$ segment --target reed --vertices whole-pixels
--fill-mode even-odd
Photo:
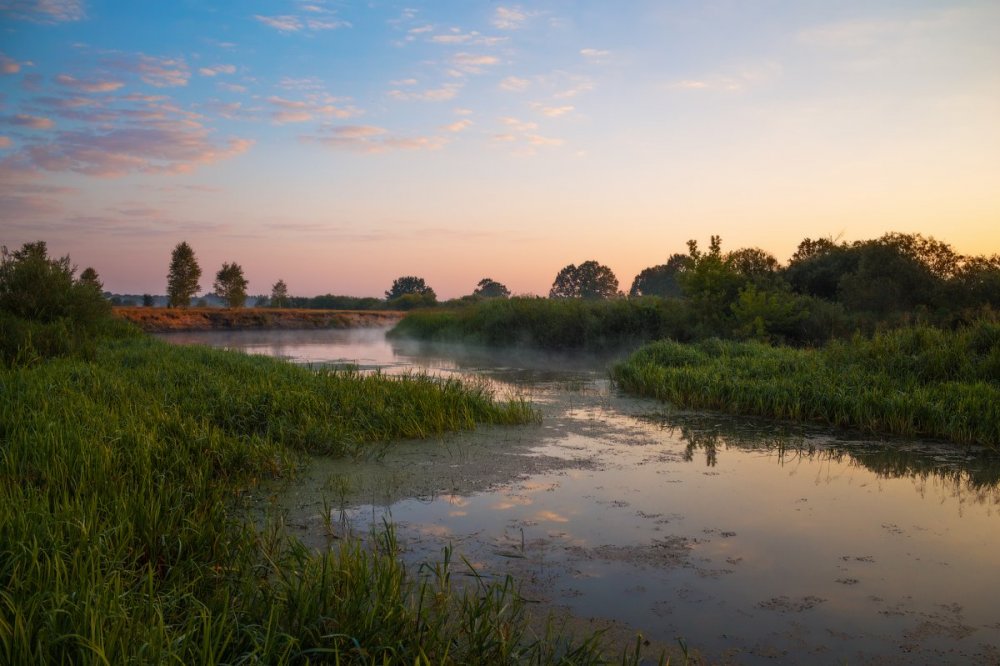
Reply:
[[[532,633],[512,582],[479,583],[465,591],[450,584],[448,557],[432,575],[405,571],[389,527],[368,548],[352,541],[331,552],[313,553],[275,527],[259,530],[247,506],[248,491],[262,478],[293,474],[303,452],[337,455],[357,453],[377,442],[425,436],[486,423],[507,424],[537,421],[537,413],[524,401],[497,402],[484,388],[418,376],[392,377],[344,372],[317,372],[272,359],[192,347],[174,347],[144,337],[99,340],[90,359],[70,356],[0,370],[0,647],[0,663],[126,664],[131,663],[556,663],[568,656],[578,664],[604,661],[595,636],[578,641]]]
[[[716,409],[800,421],[811,421],[887,434],[942,438],[962,443],[1000,446],[1000,323],[984,320],[952,332],[919,325],[879,333],[868,339],[858,335],[848,341],[835,341],[820,349],[795,349],[752,342],[705,341],[689,345],[666,340],[649,344],[612,369],[612,378],[626,391],[667,401],[683,407]]]
[[[598,351],[618,348],[664,337],[689,339],[695,327],[689,309],[682,301],[650,297],[646,298],[599,300],[520,298],[486,300],[460,308],[415,311],[408,314],[391,332],[391,336],[441,342],[460,342],[492,347],[526,346],[547,350],[577,350]]]

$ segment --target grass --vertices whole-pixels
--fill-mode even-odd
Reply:
[[[682,407],[705,408],[854,428],[877,433],[938,438],[997,447],[1000,443],[1000,322],[982,321],[952,332],[918,325],[830,344],[814,350],[773,347],[762,343],[709,340],[690,345],[665,340],[647,345],[613,368],[611,377],[626,391],[667,401]]]
[[[424,310],[409,313],[391,332],[392,336],[439,342],[460,342],[492,347],[526,346],[546,350],[577,350],[598,351],[614,349],[668,336],[684,340],[693,327],[688,309],[679,301],[650,298],[600,300],[512,298],[508,299],[491,299],[461,308]]]
[[[529,633],[521,600],[510,582],[480,583],[467,594],[453,588],[448,560],[422,572],[406,572],[389,528],[381,535],[374,550],[349,541],[333,552],[312,553],[274,527],[259,531],[240,502],[260,478],[292,473],[301,452],[341,455],[362,451],[376,442],[429,435],[484,423],[509,424],[535,421],[538,415],[523,401],[496,402],[483,388],[413,376],[399,378],[343,372],[321,373],[270,359],[208,349],[174,347],[145,337],[99,341],[92,359],[63,357],[0,371],[0,663],[126,664],[131,663],[601,663],[596,636],[579,641]]]

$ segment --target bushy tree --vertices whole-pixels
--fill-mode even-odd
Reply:
[[[168,307],[187,307],[190,303],[191,298],[202,288],[199,282],[202,272],[192,248],[185,242],[181,242],[173,249],[167,280]]]
[[[668,259],[667,263],[647,268],[640,272],[633,281],[629,293],[631,297],[649,296],[672,297],[681,297],[682,291],[678,279],[679,273],[684,269],[688,262],[687,255],[675,253]]]
[[[482,278],[475,289],[472,295],[484,298],[509,298],[511,294],[510,290],[503,284],[488,278]]]
[[[80,284],[90,286],[98,292],[103,292],[103,284],[96,270],[91,267],[87,267],[80,275],[79,280]]]
[[[246,291],[248,283],[244,276],[242,267],[238,264],[234,263],[224,263],[221,269],[217,272],[213,288],[215,293],[227,303],[229,308],[242,308],[246,299]]]
[[[593,260],[587,260],[579,266],[571,264],[560,270],[555,279],[549,294],[549,298],[585,298],[589,299],[612,298],[618,294],[618,281],[610,268]]]
[[[283,308],[288,307],[289,298],[287,286],[283,279],[279,279],[272,287],[272,290],[270,298],[270,307]]]
[[[143,307],[154,307],[154,298],[151,294],[147,294],[143,294],[142,299],[142,303]]]
[[[403,276],[394,280],[390,290],[385,292],[386,299],[390,301],[406,295],[413,294],[427,297],[431,297],[436,300],[436,295],[433,289],[426,285],[424,279],[414,276]]]
[[[111,304],[102,294],[96,272],[87,275],[87,280],[74,279],[75,270],[68,257],[49,258],[45,241],[24,244],[20,250],[10,251],[5,247],[0,248],[0,358],[6,363],[27,363],[34,359],[80,351],[92,344],[93,333],[109,318]]]

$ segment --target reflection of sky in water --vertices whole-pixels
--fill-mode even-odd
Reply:
[[[315,331],[185,335],[184,342],[205,342],[312,363],[350,362],[442,372],[481,372],[536,399],[545,414],[544,426],[530,430],[531,455],[566,460],[587,456],[594,464],[498,478],[470,493],[451,490],[464,473],[462,455],[440,462],[441,490],[428,496],[346,508],[353,528],[360,531],[389,514],[410,559],[436,558],[445,542],[488,575],[513,572],[528,594],[584,615],[616,618],[665,643],[679,636],[718,659],[732,649],[738,663],[877,661],[997,662],[1000,657],[1000,620],[994,592],[1000,588],[1000,498],[996,485],[997,461],[972,455],[960,448],[897,441],[901,454],[862,440],[850,441],[841,434],[715,415],[671,414],[654,403],[627,399],[610,392],[600,363],[586,361],[570,370],[568,359],[542,356],[490,358],[463,352],[442,353],[385,342],[380,331]],[[406,444],[377,462],[333,462],[323,466],[323,475],[353,477],[366,466],[381,469],[388,478],[413,466],[414,448],[433,444]]]

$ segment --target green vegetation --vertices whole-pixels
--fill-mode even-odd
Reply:
[[[771,346],[757,342],[736,342],[713,339],[686,345],[671,341],[654,342],[642,348],[612,370],[612,378],[626,391],[667,401],[682,407],[704,408],[849,427],[879,433],[946,438],[958,442],[1000,446],[1000,322],[984,320],[952,332],[919,325],[880,333],[869,339],[859,336],[811,351]]]
[[[538,414],[523,401],[496,402],[484,387],[423,377],[315,371],[273,359],[202,348],[172,346],[108,322],[108,306],[90,280],[74,281],[69,259],[48,259],[43,242],[4,255],[0,278],[0,310],[5,356],[0,371],[0,658],[0,663],[417,663],[603,663],[596,635],[577,642],[532,623],[511,580],[462,579],[472,583],[452,584],[450,555],[415,572],[405,570],[390,526],[374,535],[370,547],[349,539],[322,553],[311,552],[274,525],[260,528],[248,494],[261,479],[292,475],[305,454],[352,455],[391,440],[422,437],[478,425],[535,422]],[[87,350],[39,348],[35,333],[57,323]]]
[[[213,287],[215,293],[224,300],[229,308],[242,308],[246,300],[248,282],[244,276],[242,267],[238,264],[234,263],[224,263],[217,273]]]
[[[168,307],[188,307],[191,300],[201,288],[199,282],[202,272],[192,248],[185,242],[178,243],[172,252],[167,278]]]
[[[691,331],[690,312],[681,301],[653,298],[599,300],[577,299],[549,299],[515,297],[508,299],[488,299],[459,308],[423,310],[410,313],[390,332],[391,336],[443,342],[460,342],[499,347],[521,345],[550,350],[608,350],[663,337],[686,338],[686,331]]]
[[[618,281],[611,269],[593,260],[588,260],[577,266],[573,264],[568,265],[561,269],[555,278],[549,294],[549,298],[570,298],[601,299],[612,298],[618,295]]]

